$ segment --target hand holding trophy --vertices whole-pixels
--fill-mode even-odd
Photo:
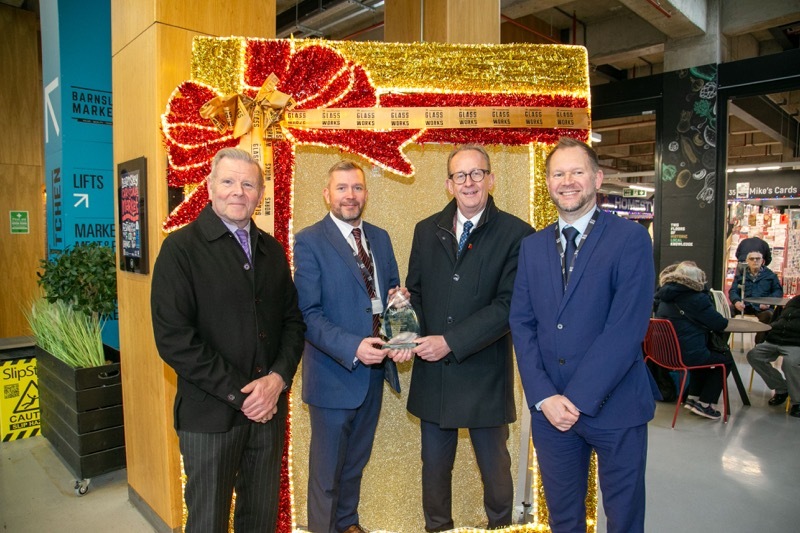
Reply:
[[[405,350],[414,348],[417,344],[413,341],[420,335],[420,326],[415,312],[409,300],[401,290],[397,290],[390,298],[387,307],[382,316],[382,334],[387,342],[383,347],[398,350]]]

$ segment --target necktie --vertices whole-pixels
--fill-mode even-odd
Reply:
[[[576,250],[576,244],[575,240],[578,235],[578,230],[573,227],[566,227],[561,230],[566,240],[565,259],[565,272],[564,276],[565,282],[565,287],[566,289],[566,284],[569,278],[572,267],[572,263]]]
[[[374,281],[374,268],[370,257],[366,252],[362,244],[360,228],[354,228],[352,231],[356,244],[356,248],[359,260],[365,267],[360,269],[371,300],[377,299]],[[373,328],[372,335],[377,338],[380,333],[380,314],[372,314]]]
[[[249,262],[251,262],[251,256],[249,244],[249,236],[246,230],[242,229],[236,229],[235,233],[239,241],[247,256]]]
[[[466,221],[463,226],[463,230],[461,236],[459,240],[458,247],[457,257],[460,257],[464,249],[471,231],[473,224],[471,221]]]

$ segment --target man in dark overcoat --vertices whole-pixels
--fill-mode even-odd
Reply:
[[[446,186],[453,199],[442,211],[418,223],[415,229],[409,263],[407,286],[424,335],[417,340],[408,403],[408,411],[421,420],[423,506],[426,531],[444,531],[454,528],[451,509],[452,493],[452,472],[457,446],[459,428],[468,428],[484,487],[484,502],[490,528],[510,525],[512,520],[513,488],[507,444],[509,423],[516,419],[512,347],[508,319],[520,241],[534,229],[522,220],[498,209],[489,193],[495,181],[488,154],[482,146],[466,145],[453,150],[448,160]]]
[[[264,180],[261,168],[247,151],[225,147],[214,156],[207,186],[211,203],[202,210],[196,220],[166,237],[153,269],[151,304],[155,340],[160,356],[174,369],[178,377],[173,416],[187,479],[184,493],[188,514],[185,532],[227,533],[233,490],[237,493],[233,527],[235,531],[274,531],[277,519],[281,464],[288,407],[287,393],[302,354],[305,327],[284,249],[273,237],[258,228],[251,218],[264,193]]]

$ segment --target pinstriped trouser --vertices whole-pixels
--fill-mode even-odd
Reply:
[[[249,423],[234,427],[226,433],[201,433],[179,430],[178,434],[187,482],[184,496],[188,511],[185,532],[190,533],[228,533],[232,493],[235,488],[236,496],[234,519],[234,529],[237,533],[274,531],[277,520],[281,454],[282,455],[285,419],[275,418],[265,424]]]

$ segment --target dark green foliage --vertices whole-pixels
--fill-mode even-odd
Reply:
[[[83,243],[66,249],[60,254],[50,259],[41,261],[42,271],[36,274],[40,277],[38,282],[45,292],[45,296],[50,303],[60,300],[71,304],[73,308],[94,317],[105,317],[113,314],[116,306],[116,271],[113,248],[95,243]]]

